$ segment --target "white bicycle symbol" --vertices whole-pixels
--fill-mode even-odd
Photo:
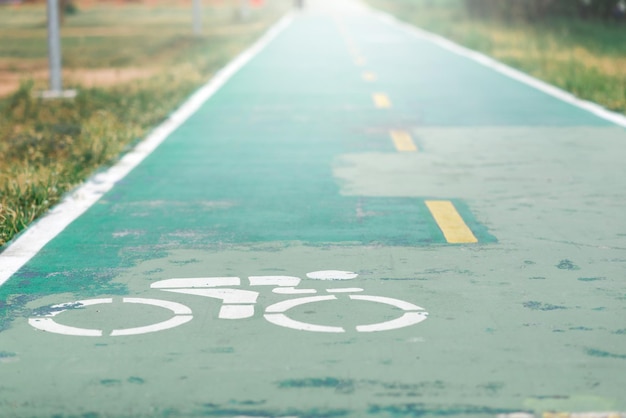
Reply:
[[[337,300],[336,294],[347,294],[350,300],[367,301],[389,305],[404,311],[403,315],[395,319],[383,322],[356,326],[356,332],[371,332],[393,330],[417,324],[428,318],[428,313],[422,308],[409,302],[387,297],[353,294],[363,292],[362,287],[326,288],[327,295],[299,297],[282,301],[266,307],[263,317],[269,322],[279,326],[303,331],[333,333],[342,333],[347,332],[343,327],[320,325],[298,321],[288,317],[287,312],[294,307],[316,302]],[[149,287],[169,292],[195,295],[222,300],[218,318],[233,320],[250,318],[254,316],[256,302],[260,292],[233,288],[241,285],[241,279],[237,277],[209,277],[205,278],[176,278],[155,282]],[[82,300],[52,306],[46,314],[29,318],[28,322],[33,327],[43,331],[66,335],[81,336],[102,336],[104,332],[98,329],[81,328],[60,324],[55,319],[63,312],[80,307],[114,303],[112,298]],[[123,298],[122,303],[152,305],[170,310],[174,315],[168,320],[140,327],[111,330],[110,336],[122,336],[143,334],[170,329],[184,324],[194,319],[190,308],[180,303],[157,299],[139,298]],[[301,281],[299,277],[287,276],[249,276],[248,280],[251,287],[264,286],[274,286],[273,293],[287,295],[317,294],[316,289],[297,288]],[[352,272],[332,270],[309,272],[307,278],[318,280],[348,280],[356,278],[357,274]]]

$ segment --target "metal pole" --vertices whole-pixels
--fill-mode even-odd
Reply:
[[[240,0],[239,3],[239,16],[241,20],[246,20],[248,16],[248,0]]]
[[[193,32],[195,36],[200,36],[202,31],[202,17],[201,0],[193,0]]]
[[[50,88],[52,92],[60,93],[62,90],[61,53],[60,35],[59,24],[59,17],[58,0],[48,0],[48,38],[49,60],[49,66]]]

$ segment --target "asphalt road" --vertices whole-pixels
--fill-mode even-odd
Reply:
[[[623,127],[532,85],[446,43],[403,26],[351,2],[319,2],[285,20],[252,51],[234,64],[163,129],[152,135],[161,138],[123,160],[121,166],[97,177],[0,255],[0,325],[0,417],[168,417],[189,416],[292,417],[553,416],[624,417],[626,409],[626,163],[626,133]]]

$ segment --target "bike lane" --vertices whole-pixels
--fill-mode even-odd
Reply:
[[[445,49],[367,11],[317,8],[299,15],[124,179],[45,247],[1,287],[0,406],[7,416],[414,416],[429,415],[490,416],[521,412],[626,410],[621,382],[626,365],[624,310],[624,231],[617,220],[626,203],[608,178],[626,178],[618,151],[624,149],[623,129]]]

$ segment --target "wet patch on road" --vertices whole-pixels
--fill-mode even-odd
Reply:
[[[558,269],[567,270],[580,270],[580,267],[574,264],[571,260],[565,259],[559,262],[556,266]]]
[[[117,386],[122,384],[122,381],[117,379],[103,379],[99,381],[102,386],[112,387],[113,386]]]
[[[622,359],[626,360],[626,354],[616,354],[601,350],[589,348],[585,350],[586,354],[593,357],[609,358],[618,359]]]
[[[603,277],[580,277],[582,278],[578,278],[577,280],[585,282],[589,282],[605,280],[607,278]]]
[[[11,363],[19,361],[17,354],[12,352],[0,351],[0,363]]]
[[[351,411],[345,409],[315,408],[302,410],[298,409],[293,409],[281,410],[269,408],[265,409],[261,409],[245,408],[246,404],[241,403],[250,401],[232,401],[227,405],[221,405],[210,403],[204,403],[200,409],[190,416],[219,417],[239,417],[276,418],[330,418],[343,417],[351,415]],[[178,416],[175,413],[167,416]],[[260,401],[260,405],[264,403],[264,401]],[[252,407],[256,405],[248,405]]]
[[[530,301],[522,303],[524,304],[522,305],[526,308],[534,310],[549,311],[556,310],[568,309],[567,307],[548,303],[544,303],[536,301]]]
[[[370,405],[368,412],[371,415],[380,415],[398,417],[436,417],[480,415],[489,416],[494,416],[498,414],[507,414],[515,412],[515,410],[502,408],[493,408],[484,406],[462,405],[453,406],[447,405],[441,405],[437,406],[418,403],[407,403],[409,404],[390,405],[386,406],[378,405]]]
[[[315,378],[293,379],[284,380],[277,383],[278,387],[282,389],[332,389],[335,393],[344,395],[351,394],[358,391],[368,391],[375,397],[398,398],[405,397],[412,398],[424,396],[428,394],[437,393],[444,391],[448,388],[445,382],[439,380],[433,381],[426,381],[415,383],[410,383],[395,381],[384,381],[368,379],[355,380],[351,379],[343,379],[331,377]],[[487,393],[494,393],[494,391],[500,390],[504,385],[498,382],[489,382],[484,385],[478,386],[480,390]]]
[[[289,379],[278,383],[279,388],[293,388],[304,389],[327,388],[335,389],[335,392],[346,394],[354,392],[355,381],[348,379],[339,379],[331,377],[324,378],[291,379]]]

